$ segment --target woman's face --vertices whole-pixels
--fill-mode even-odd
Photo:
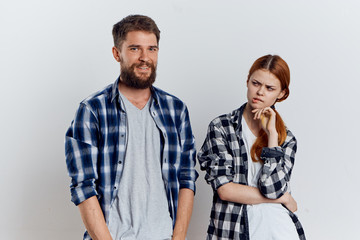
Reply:
[[[250,77],[250,78],[247,82],[247,89],[248,87],[247,95],[248,103],[252,109],[260,109],[271,106],[275,103],[278,98],[284,97],[285,91],[281,91],[281,85],[279,79],[273,74],[267,70],[259,69],[254,72]]]

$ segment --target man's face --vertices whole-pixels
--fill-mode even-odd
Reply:
[[[144,89],[150,87],[154,83],[156,76],[156,72],[158,53],[158,47],[157,40],[155,34],[142,31],[132,31],[127,34],[126,39],[122,44],[120,49],[113,49],[114,57],[120,62],[121,70],[120,78],[123,83],[130,87],[138,89]]]

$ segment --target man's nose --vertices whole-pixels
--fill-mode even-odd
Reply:
[[[146,50],[142,50],[140,54],[139,60],[142,61],[147,62],[149,60],[148,53]]]

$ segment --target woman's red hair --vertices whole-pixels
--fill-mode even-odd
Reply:
[[[266,70],[273,74],[280,82],[281,86],[281,90],[285,92],[284,96],[283,96],[275,102],[280,102],[286,99],[289,95],[290,73],[289,68],[287,64],[280,56],[276,55],[267,55],[262,57],[261,57],[255,61],[249,71],[248,77],[248,81],[253,73],[259,69]],[[256,162],[260,160],[260,157],[263,147],[267,147],[268,143],[268,137],[265,131],[261,129],[257,138],[252,147],[250,152],[252,160]],[[278,133],[278,143],[279,145],[283,144],[286,138],[287,134],[285,124],[282,119],[278,112],[274,109],[276,116],[276,129]]]

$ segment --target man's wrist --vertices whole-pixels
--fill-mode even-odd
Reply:
[[[185,239],[186,235],[186,232],[185,231],[180,229],[176,226],[175,226],[173,234],[172,239]]]
[[[182,235],[178,234],[177,235],[173,235],[172,238],[172,240],[185,240],[186,238],[186,234]]]

